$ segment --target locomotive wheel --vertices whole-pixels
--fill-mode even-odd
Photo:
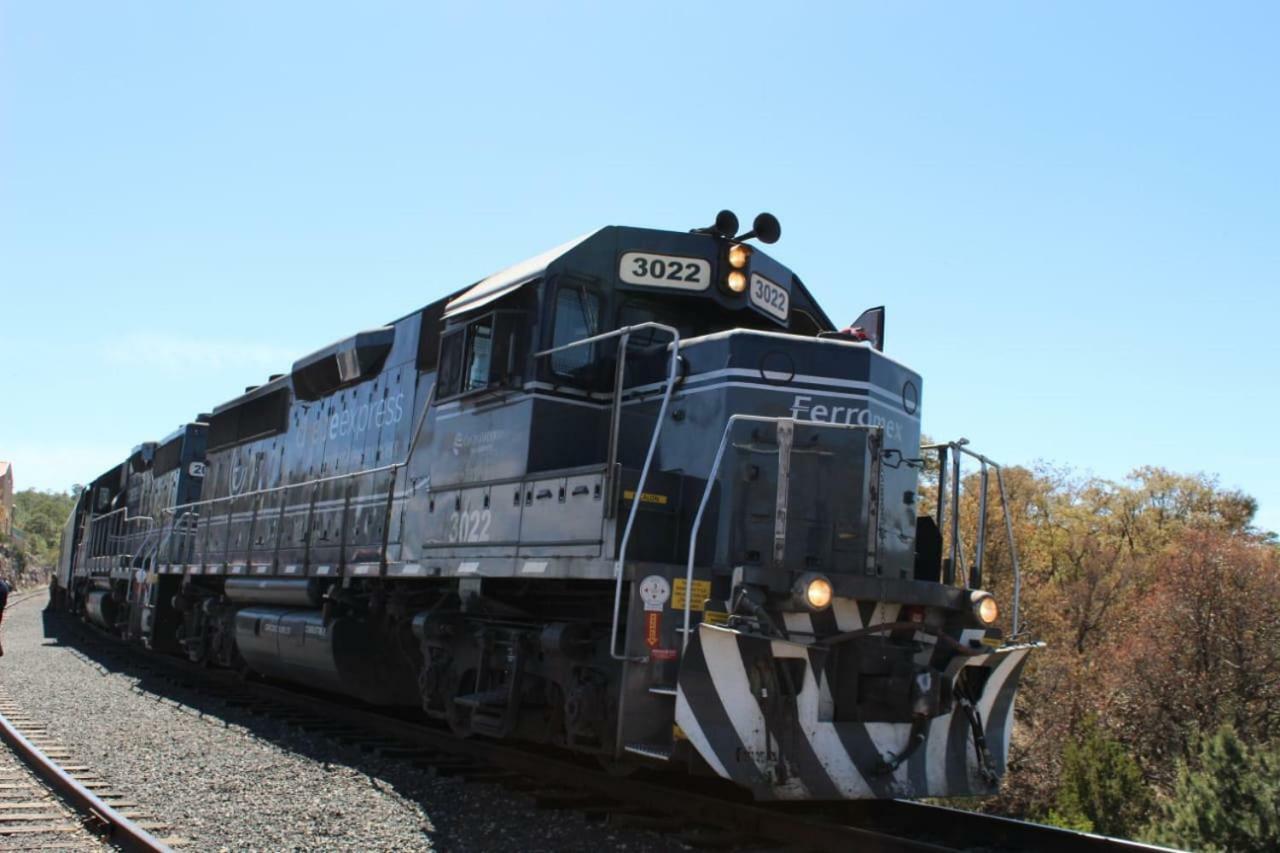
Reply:
[[[469,670],[464,673],[458,674],[452,681],[451,688],[445,701],[446,719],[452,732],[459,738],[467,738],[473,734],[471,724],[472,708],[455,704],[454,699],[459,694],[459,688],[465,684],[474,684],[476,679],[476,671]]]

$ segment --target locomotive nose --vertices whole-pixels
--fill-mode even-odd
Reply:
[[[854,670],[859,657],[866,664],[865,652],[759,636],[703,623],[687,650],[679,678],[676,715],[678,730],[716,773],[749,788],[761,799],[830,799],[990,795],[1007,762],[1013,701],[1029,647],[1013,647],[962,657],[944,671],[923,669],[900,679],[903,704],[897,711],[883,704],[883,691],[895,675]]]
[[[716,563],[771,575],[769,586],[788,590],[809,572],[833,576],[851,573],[906,579],[914,578],[916,465],[919,441],[919,377],[867,344],[841,339],[785,337],[767,331],[738,330],[690,342],[681,348],[689,366],[675,406],[683,421],[668,430],[664,450],[673,465],[688,471],[705,470],[722,440],[727,443],[717,480],[720,518],[734,518],[733,525],[716,530]],[[739,422],[730,424],[733,413],[742,413]]]

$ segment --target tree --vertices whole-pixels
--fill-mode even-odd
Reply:
[[[42,565],[51,565],[57,560],[62,529],[74,505],[74,498],[71,494],[27,489],[14,494],[14,524],[26,536],[26,551],[32,562]]]
[[[1094,831],[1110,836],[1131,837],[1146,823],[1149,814],[1151,795],[1138,764],[1127,752],[1124,746],[1103,728],[1096,717],[1090,715],[1084,719],[1078,729],[1077,739],[1067,746],[1064,753],[1062,774],[1054,808],[1049,812],[1049,821],[1058,825]]]
[[[1224,725],[1211,737],[1201,739],[1195,768],[1182,762],[1172,797],[1163,804],[1160,817],[1153,823],[1148,834],[1155,841],[1196,850],[1238,853],[1263,853],[1280,849],[1280,750],[1273,748],[1249,749],[1230,725]]]
[[[1160,555],[1149,590],[1138,604],[1130,633],[1115,647],[1111,678],[1112,710],[1125,740],[1148,758],[1158,778],[1171,783],[1175,758],[1187,756],[1193,748],[1197,731],[1213,731],[1225,723],[1249,743],[1262,743],[1280,737],[1280,550],[1247,535],[1210,530],[1187,530]]]
[[[1042,465],[1005,469],[1005,484],[1022,572],[1022,628],[1048,645],[1032,655],[1023,676],[1004,792],[986,807],[1009,814],[1049,814],[1077,826],[1093,822],[1082,806],[1060,800],[1090,763],[1077,738],[1091,716],[1109,737],[1123,745],[1143,779],[1157,788],[1173,785],[1178,759],[1187,757],[1191,734],[1230,720],[1248,743],[1280,736],[1280,549],[1252,528],[1256,501],[1240,492],[1222,489],[1215,478],[1201,474],[1185,475],[1154,467],[1137,468],[1121,482],[1080,475],[1068,468]],[[1012,563],[993,482],[987,517],[988,551],[983,585],[1005,605],[1012,594]],[[979,522],[977,473],[964,477],[960,514],[961,540],[971,554]],[[925,469],[920,504],[931,511],[936,494],[936,470]]]

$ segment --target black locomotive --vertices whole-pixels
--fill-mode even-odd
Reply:
[[[825,799],[989,793],[1004,770],[1017,682],[1029,645],[1004,641],[994,598],[979,589],[983,530],[964,584],[956,529],[945,560],[939,518],[957,494],[961,445],[944,445],[938,513],[919,512],[921,378],[883,353],[883,310],[873,310],[842,331],[831,322],[796,275],[748,241],[774,242],[780,228],[766,213],[746,235],[726,211],[713,226],[687,233],[609,226],[518,264],[395,321],[326,346],[157,443],[147,443],[88,485],[67,524],[54,603],[162,652],[350,695],[371,703],[419,706],[460,734],[550,742],[613,763],[676,767],[728,777],[767,799]]]

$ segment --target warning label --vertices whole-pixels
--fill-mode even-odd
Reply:
[[[693,593],[690,609],[694,611],[702,611],[706,600],[710,597],[711,589],[711,584],[709,580],[695,580],[692,585]],[[679,610],[685,610],[686,588],[686,579],[677,577],[673,582],[672,608]]]
[[[655,648],[659,645],[660,639],[660,627],[661,613],[654,611],[646,611],[645,638],[646,645],[651,649]]]

